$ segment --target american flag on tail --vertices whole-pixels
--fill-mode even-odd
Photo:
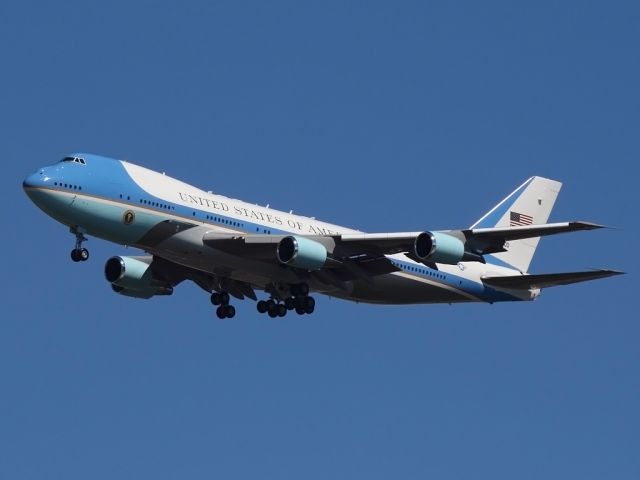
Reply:
[[[524,226],[531,225],[533,221],[533,217],[528,215],[523,214],[511,211],[510,214],[510,226]]]

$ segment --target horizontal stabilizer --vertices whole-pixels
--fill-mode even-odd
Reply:
[[[520,289],[543,288],[554,286],[565,285],[623,274],[624,272],[614,270],[603,269],[599,270],[576,272],[526,275],[487,277],[482,279],[483,283],[492,287],[510,289]]]

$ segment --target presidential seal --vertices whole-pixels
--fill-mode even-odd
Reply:
[[[123,222],[125,225],[129,225],[133,223],[135,218],[135,213],[131,210],[127,210],[123,215]]]

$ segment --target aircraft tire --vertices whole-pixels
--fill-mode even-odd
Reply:
[[[291,297],[290,297],[285,300],[284,304],[287,310],[293,310],[295,307],[295,300]]]
[[[273,318],[277,317],[278,313],[278,304],[272,300],[268,300],[270,301],[267,301],[268,309],[268,315],[272,318]]]
[[[215,306],[221,305],[222,302],[221,301],[220,294],[217,292],[213,292],[211,295],[211,303]]]
[[[260,300],[259,302],[258,300],[256,307],[258,312],[262,314],[266,313],[268,310],[268,305],[266,301],[262,300]]]
[[[224,305],[229,305],[230,299],[230,297],[228,293],[227,292],[223,292],[221,293],[220,294],[221,304]]]

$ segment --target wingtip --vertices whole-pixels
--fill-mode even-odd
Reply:
[[[593,222],[581,221],[575,221],[571,224],[577,225],[586,230],[597,229],[602,229],[617,230],[619,231],[624,229],[622,227],[607,225],[598,224]]]
[[[609,270],[605,270],[612,275],[620,275],[627,274],[627,272],[623,271],[608,269]]]
[[[585,230],[600,229],[604,228],[608,229],[613,228],[605,225],[599,224],[593,222],[581,221],[574,221],[570,223],[575,226]]]
[[[600,273],[606,276],[613,276],[627,274],[627,272],[618,270],[611,269],[593,268],[589,269],[591,270]]]

